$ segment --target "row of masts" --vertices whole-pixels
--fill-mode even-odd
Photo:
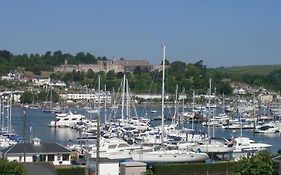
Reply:
[[[11,97],[7,99],[1,99],[1,96],[0,98],[0,122],[1,130],[6,132],[11,133],[13,131],[12,126],[12,99]]]

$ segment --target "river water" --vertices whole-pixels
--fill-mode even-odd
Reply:
[[[36,137],[40,138],[43,142],[57,142],[63,144],[69,140],[73,140],[81,135],[78,131],[68,128],[54,128],[48,127],[49,122],[55,119],[55,115],[51,113],[46,113],[39,109],[30,109],[25,109],[27,117],[28,129],[30,132],[30,137]],[[243,130],[242,135],[251,138],[257,142],[261,142],[266,143],[273,145],[271,151],[275,153],[281,149],[281,134],[277,133],[269,135],[266,135],[254,133],[250,130]],[[12,126],[16,133],[21,136],[23,135],[23,126],[24,116],[22,108],[12,108]],[[241,135],[240,130],[229,130],[221,128],[214,128],[215,137],[220,137],[231,138],[232,136],[236,137]],[[70,110],[79,113],[83,115],[87,115],[86,110],[79,108],[75,108]],[[195,129],[200,130],[206,131],[207,129],[206,127],[202,127],[201,124],[194,124]],[[137,110],[140,115],[147,113],[143,109],[139,108]],[[104,114],[102,110],[101,117],[102,122],[104,118]],[[185,127],[191,128],[191,124],[186,124]],[[170,111],[166,111],[166,116],[168,112]],[[110,115],[108,111],[107,116]],[[160,115],[156,113],[155,115]],[[211,127],[211,131],[213,130]]]

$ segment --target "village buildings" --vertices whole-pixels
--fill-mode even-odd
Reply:
[[[67,60],[65,60],[65,64],[54,68],[55,73],[56,72],[70,72],[74,71],[85,72],[91,69],[94,72],[100,72],[102,71],[108,73],[106,72],[112,71],[116,73],[119,72],[134,72],[134,70],[138,67],[142,70],[146,70],[150,71],[154,68],[153,67],[147,60],[126,60],[122,59],[118,60],[113,59],[111,60],[99,60],[98,59],[97,64],[83,64],[71,65],[67,63]]]

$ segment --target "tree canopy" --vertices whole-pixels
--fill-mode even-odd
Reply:
[[[272,175],[274,170],[273,167],[272,157],[271,153],[267,152],[260,152],[255,155],[251,157],[243,157],[241,161],[240,160],[241,166],[240,168],[239,168],[235,174],[236,175]]]
[[[0,174],[3,175],[27,175],[27,171],[26,170],[22,165],[15,161],[9,161],[4,159],[0,159]]]
[[[268,75],[252,75],[224,72],[220,71],[220,69],[211,69],[207,67],[202,59],[194,63],[187,63],[180,61],[169,62],[167,59],[165,61],[167,65],[166,72],[166,93],[174,93],[176,85],[178,85],[180,89],[185,88],[187,93],[191,94],[194,89],[198,93],[207,93],[209,77],[213,79],[213,88],[217,88],[217,93],[227,95],[232,93],[232,89],[230,86],[229,81],[222,81],[225,79],[229,79],[232,81],[240,82],[259,87],[263,87],[281,92],[281,69],[275,71]],[[99,60],[106,60],[106,56],[98,57],[86,52],[79,52],[74,55],[63,52],[59,50],[53,52],[49,51],[42,55],[36,54],[27,54],[15,55],[6,50],[0,50],[0,75],[3,75],[14,69],[30,71],[37,75],[41,75],[42,70],[52,72],[55,66],[59,66],[66,63],[71,64],[95,64]],[[80,72],[76,71],[65,73],[60,73],[54,72],[49,76],[54,80],[62,80],[67,84],[73,82],[90,87],[94,86],[97,80],[98,74],[103,75],[102,80],[104,83],[108,84],[108,89],[113,88],[118,88],[123,77],[124,72],[116,72],[110,71],[107,73],[101,72],[97,73],[92,70],[88,70],[87,72]],[[153,70],[152,72],[139,66],[137,66],[130,76],[129,79],[129,84],[132,91],[137,92],[150,92],[159,93],[161,90],[161,70]],[[9,83],[5,84],[0,82],[0,86],[3,85],[10,88],[18,87],[16,84]]]

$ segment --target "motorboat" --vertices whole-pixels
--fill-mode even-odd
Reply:
[[[271,123],[262,124],[264,125],[259,125],[256,127],[254,132],[259,133],[266,134],[270,134],[279,132],[280,129],[279,122],[269,122]]]
[[[247,156],[251,156],[255,154],[260,151],[265,151],[269,149],[272,145],[264,143],[258,143],[251,139],[247,137],[236,137],[238,138],[234,138],[234,145],[233,156],[234,160],[239,160],[243,157]]]
[[[51,121],[49,125],[47,126],[54,127],[70,127],[74,126],[77,122],[80,122],[87,118],[83,115],[79,114],[73,114],[70,110],[69,113],[67,115],[63,116],[57,116],[55,121]]]
[[[152,150],[152,148],[150,147],[143,147],[139,145],[130,145],[125,141],[121,139],[117,138],[111,138],[107,139],[103,138],[100,141],[100,151],[99,156],[103,158],[108,158],[114,160],[122,160],[131,159],[131,151],[136,150],[144,149],[145,150]],[[96,147],[92,147],[92,149],[90,152],[91,158],[96,158]]]

